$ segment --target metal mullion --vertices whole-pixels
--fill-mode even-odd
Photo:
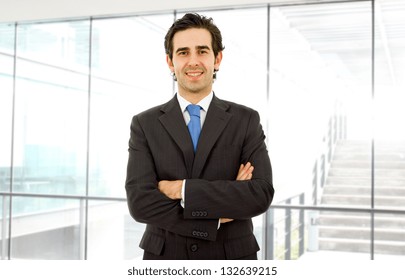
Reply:
[[[266,211],[263,215],[263,224],[264,224],[262,232],[263,237],[262,242],[263,248],[262,259],[273,259],[274,257],[274,211]],[[270,14],[271,10],[269,3],[267,6],[267,35],[266,64],[266,72],[267,70],[266,79],[266,96],[267,106],[269,106],[270,98]],[[267,114],[266,119],[266,132],[269,133],[269,117]],[[268,147],[268,137],[266,137],[266,143]],[[270,252],[269,247],[273,248]]]
[[[80,224],[80,242],[81,245],[80,250],[80,257],[86,260],[87,259],[88,237],[88,214],[89,202],[88,200],[89,194],[90,158],[90,131],[91,123],[90,125],[91,117],[91,100],[92,78],[92,40],[93,18],[90,18],[89,23],[89,50],[88,73],[88,89],[87,124],[87,132],[86,155],[86,183],[85,198],[80,200]]]
[[[15,117],[16,93],[16,75],[17,53],[17,29],[18,25],[16,22],[14,25],[14,50],[13,73],[13,86],[12,109],[12,113],[11,134],[11,138],[10,169],[9,192],[10,195],[9,200],[9,207],[8,212],[9,210],[8,239],[8,259],[11,260],[11,247],[12,217],[12,199],[14,175],[14,149],[15,149],[14,145],[15,139],[14,140],[15,132]]]
[[[371,248],[370,249],[370,256],[371,260],[374,260],[375,240],[375,212],[373,211],[375,207],[375,144],[374,133],[375,115],[374,106],[372,109],[372,115],[371,124],[372,128],[371,147],[371,204],[370,206],[372,210],[370,214],[371,221],[370,225],[371,229],[370,244]],[[375,0],[371,0],[371,38],[371,94],[372,104],[374,104],[375,92]]]

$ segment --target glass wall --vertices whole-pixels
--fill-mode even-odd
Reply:
[[[14,84],[12,79],[14,70],[14,40],[15,26],[11,24],[0,24],[0,104],[0,129],[1,133],[0,142],[0,191],[9,191],[10,185],[10,168],[11,154],[12,132],[13,88]]]
[[[404,35],[405,19],[403,16],[405,9],[405,3],[399,4],[399,1],[378,1],[375,6],[376,14],[375,27],[376,31],[375,50],[375,62],[376,66],[375,79],[375,90],[373,107],[375,120],[374,134],[375,142],[375,190],[377,197],[375,200],[376,207],[381,208],[387,207],[401,209],[405,208],[405,164],[405,131],[401,128],[405,119],[405,112],[400,105],[405,103],[405,33]]]
[[[405,131],[401,128],[404,126],[405,112],[401,106],[405,101],[405,20],[404,16],[405,10],[405,3],[401,1],[390,0],[386,1],[375,1],[375,90],[373,104],[374,129],[373,134],[374,140],[374,195],[373,204],[378,209],[405,210]],[[375,214],[375,245],[376,259],[383,259],[388,254],[405,256],[405,215]]]
[[[92,26],[91,87],[89,165],[89,194],[100,196],[125,196],[124,181],[128,154],[127,150],[129,135],[129,126],[133,115],[144,110],[163,103],[170,99],[173,93],[173,81],[166,63],[163,41],[167,28],[173,23],[173,14],[152,16],[94,20]]]
[[[278,191],[278,200],[291,204],[319,205],[325,207],[370,207],[371,195],[357,196],[358,189],[371,192],[370,166],[371,162],[371,145],[370,130],[371,126],[370,103],[372,95],[372,9],[371,2],[354,2],[348,3],[294,6],[272,8],[270,16],[270,102],[269,114],[271,139],[270,152],[274,163],[275,183]],[[320,250],[358,252],[370,252],[370,246],[356,246],[357,243],[370,243],[369,236],[359,241],[353,238],[354,227],[370,231],[370,223],[364,223],[357,213],[346,214],[339,212],[321,211],[317,216],[319,234],[316,239]],[[296,195],[303,195],[303,199],[289,200]],[[308,236],[309,240],[313,240],[314,236]]]
[[[11,165],[12,157],[11,146],[12,148],[13,106],[13,89],[14,85],[13,81],[14,65],[14,47],[15,25],[11,24],[0,24],[0,132],[0,192],[10,192]],[[9,197],[0,195],[0,259],[8,259],[8,247],[9,217]]]
[[[322,258],[326,255],[363,259],[405,256],[404,233],[403,229],[405,197],[405,135],[401,126],[405,117],[400,105],[404,102],[405,44],[405,4],[397,0],[386,0],[315,4],[263,6],[193,11],[212,17],[222,32],[225,48],[223,60],[214,85],[215,94],[221,98],[246,105],[259,111],[272,163],[276,193],[273,205],[267,214],[254,218],[255,233],[261,246],[261,259],[297,259]],[[137,259],[143,252],[138,247],[144,228],[129,216],[124,190],[130,122],[133,115],[169,100],[176,89],[165,60],[163,37],[174,20],[189,11],[53,22],[0,24],[0,205],[1,259]]]
[[[86,184],[86,159],[88,95],[89,25],[88,21],[34,24],[22,24],[17,27],[17,48],[15,100],[14,153],[14,175],[13,190],[19,192],[50,194],[85,194]]]

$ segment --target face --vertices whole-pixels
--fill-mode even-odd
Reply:
[[[215,57],[212,47],[212,41],[210,32],[205,29],[191,28],[176,33],[173,38],[173,57],[171,60],[167,55],[167,62],[171,71],[174,72],[177,78],[179,94],[180,94],[184,97],[191,94],[208,95],[212,89],[214,69],[219,69],[220,63],[222,59],[222,52],[218,53],[217,57]]]

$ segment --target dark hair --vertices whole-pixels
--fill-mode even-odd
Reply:
[[[217,26],[213,23],[213,19],[205,17],[195,13],[187,13],[182,18],[175,21],[168,31],[165,37],[164,45],[166,54],[167,54],[171,60],[173,57],[173,38],[175,34],[179,31],[183,31],[187,29],[194,28],[200,28],[208,30],[210,32],[212,40],[212,46],[215,58],[219,54],[217,53],[224,50],[224,46],[222,44],[222,38],[221,33]]]

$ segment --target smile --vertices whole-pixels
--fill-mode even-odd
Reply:
[[[189,76],[193,77],[197,77],[203,74],[203,72],[187,72],[186,75]]]

